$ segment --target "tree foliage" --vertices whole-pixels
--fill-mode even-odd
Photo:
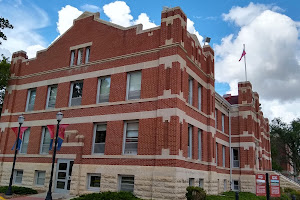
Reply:
[[[13,29],[13,25],[12,25],[8,22],[10,21],[2,17],[0,17],[0,38],[4,39],[2,40],[7,40],[7,38],[5,34],[1,31],[1,29],[10,28],[8,29]],[[0,46],[2,44],[1,40],[0,42]]]
[[[288,163],[293,167],[293,171],[292,175],[295,177],[299,175],[300,171],[300,118],[294,120],[289,124],[282,122],[280,118],[274,118],[270,126],[271,130],[270,135],[271,133],[271,142],[272,148],[271,146],[272,151],[273,169],[277,167],[280,169],[280,163]]]
[[[3,57],[0,60],[1,61],[0,64],[0,105],[4,104],[3,103],[5,91],[5,89],[8,83],[8,80],[10,76],[10,64],[7,58],[3,55],[0,55]]]

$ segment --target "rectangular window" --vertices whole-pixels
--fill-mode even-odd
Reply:
[[[189,186],[194,186],[195,179],[193,178],[189,178]]]
[[[227,179],[224,179],[224,192],[227,191]]]
[[[35,100],[36,96],[36,88],[32,89],[29,89],[28,91],[27,102],[26,107],[26,111],[33,111],[34,109]]]
[[[15,170],[14,173],[14,179],[13,179],[15,184],[22,184],[23,170]]]
[[[91,190],[95,190],[99,191],[100,189],[101,174],[88,174],[88,189]]]
[[[215,155],[216,160],[216,164],[218,167],[218,143],[216,143],[216,157]]]
[[[72,106],[76,106],[81,105],[82,96],[83,88],[83,81],[76,81],[71,84],[71,90],[70,101],[69,105]]]
[[[134,176],[125,176],[121,175],[120,177],[119,175],[119,191],[132,192],[134,192]]]
[[[198,129],[198,159],[201,160],[202,160],[202,130],[200,129]]]
[[[223,144],[222,149],[222,163],[223,161],[222,166],[225,167],[225,163],[226,159],[225,161],[226,157],[226,148]]]
[[[188,102],[191,106],[193,102],[193,79],[191,78],[189,78],[189,85],[187,86],[189,86],[188,101]]]
[[[72,50],[71,53],[70,67],[71,66],[75,65],[74,64],[75,52],[75,50]]]
[[[46,105],[46,109],[53,108],[55,108],[57,93],[57,88],[58,86],[56,85],[52,85],[54,86],[49,86],[48,89],[47,101]]]
[[[192,158],[192,133],[193,131],[192,130],[193,128],[190,124],[188,127],[188,158]]]
[[[99,124],[95,125],[94,142],[93,149],[93,153],[96,154],[104,154],[105,150],[105,146],[106,134],[107,125],[105,124]]]
[[[23,134],[22,141],[20,149],[20,153],[26,154],[27,152],[29,140],[30,133],[30,129],[28,128]]]
[[[204,188],[204,179],[201,179],[200,177],[199,182],[199,186],[200,188]]]
[[[224,127],[225,123],[225,116],[226,115],[222,114],[222,132],[225,132],[225,125]]]
[[[35,184],[40,186],[44,186],[45,180],[45,171],[35,171]]]
[[[124,150],[123,152],[124,154],[137,155],[138,143],[138,133],[139,123],[137,122],[128,122],[126,123],[125,123],[124,146]]]
[[[239,191],[239,181],[238,180],[234,180],[233,183],[233,190],[235,191]]]
[[[232,148],[232,152],[233,158],[232,157],[233,161],[233,167],[235,168],[239,168],[240,164],[239,166],[239,149],[237,148]]]
[[[89,62],[90,52],[90,47],[86,47],[85,61],[85,63],[88,63]]]
[[[98,101],[97,101],[98,103],[109,102],[110,89],[111,79],[110,77],[101,77],[103,78],[99,78],[98,85]]]
[[[215,109],[215,126],[216,130],[218,127],[217,126],[218,122],[217,109]]]
[[[49,131],[47,127],[45,127],[43,128],[42,137],[41,144],[40,153],[43,154],[48,154],[49,152],[50,143],[51,139]]]
[[[78,51],[77,64],[77,65],[81,65],[82,64],[83,50],[84,49],[79,49]]]
[[[200,85],[198,85],[198,108],[201,112],[202,110],[202,86]]]
[[[132,72],[128,73],[127,78],[127,98],[128,100],[133,99],[140,99],[141,89],[141,71],[134,71],[136,72]]]

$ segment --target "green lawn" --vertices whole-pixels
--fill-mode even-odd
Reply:
[[[235,200],[235,192],[224,192],[222,196],[220,195],[209,195],[207,196],[207,200]],[[240,192],[239,195],[239,200],[266,200],[266,197],[256,196],[255,194],[246,192]]]

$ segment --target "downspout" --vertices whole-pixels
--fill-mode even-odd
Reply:
[[[228,113],[229,119],[229,150],[230,154],[229,152],[230,160],[230,190],[232,190],[232,156],[231,141],[231,123],[230,108],[229,110],[229,115]]]

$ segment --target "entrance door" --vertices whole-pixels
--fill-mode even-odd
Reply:
[[[72,169],[74,162],[73,160],[58,159],[57,166],[55,184],[55,192],[60,193],[68,193],[70,189],[71,177],[72,173]]]

